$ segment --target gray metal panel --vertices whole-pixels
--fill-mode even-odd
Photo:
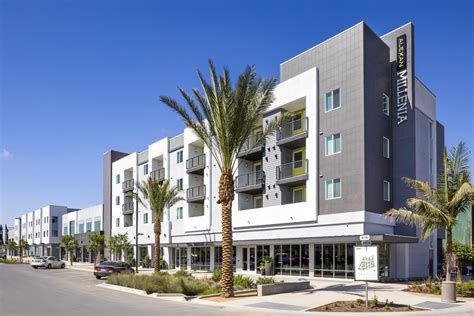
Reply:
[[[148,162],[148,150],[146,150],[142,151],[143,152],[138,153],[138,165],[140,165]]]
[[[110,150],[103,155],[103,228],[106,241],[111,234],[112,220],[112,163],[117,160],[123,158],[129,154],[116,151]]]
[[[169,152],[172,152],[176,150],[184,147],[184,134],[181,134],[179,135],[169,139]]]

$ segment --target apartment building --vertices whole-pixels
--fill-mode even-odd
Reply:
[[[62,228],[61,232],[63,236],[71,235],[75,237],[78,243],[75,256],[76,261],[85,262],[94,262],[96,253],[91,253],[87,251],[87,246],[89,243],[89,236],[92,234],[103,234],[103,208],[102,204],[97,205],[82,209],[72,211],[62,215]],[[68,255],[69,255],[61,245],[60,258],[67,259]]]
[[[59,246],[61,238],[60,230],[61,226],[62,215],[73,210],[63,206],[48,205],[44,207],[22,215],[15,219],[12,239],[19,243],[20,240],[27,240],[29,247],[27,253],[32,256],[59,256]]]
[[[280,82],[275,91],[275,100],[239,155],[239,165],[236,171],[236,194],[233,206],[234,250],[234,269],[240,273],[258,273],[258,264],[267,256],[273,257],[276,274],[334,278],[354,278],[353,248],[359,241],[359,236],[369,234],[373,242],[379,246],[381,277],[409,279],[436,274],[441,235],[435,234],[428,241],[420,241],[418,229],[390,221],[382,215],[386,210],[405,206],[406,199],[414,194],[400,178],[407,177],[428,181],[434,186],[444,144],[444,129],[436,118],[436,97],[415,74],[414,25],[409,23],[382,36],[376,34],[362,22],[280,64]],[[146,255],[153,256],[153,214],[127,196],[127,192],[136,191],[135,183],[151,177],[166,179],[183,190],[184,201],[165,211],[162,221],[161,243],[163,256],[171,268],[210,271],[221,265],[221,227],[220,208],[217,202],[219,171],[213,158],[204,144],[189,128],[181,134],[155,142],[142,151],[128,154],[114,151],[104,153],[104,223],[106,237],[126,232],[132,245],[138,237],[140,261]],[[275,117],[288,112],[293,116],[292,122],[284,126],[261,147],[254,148],[255,139],[266,124]]]

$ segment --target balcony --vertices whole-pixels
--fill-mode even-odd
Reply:
[[[204,202],[205,199],[206,187],[205,185],[200,185],[202,186],[198,186],[187,189],[187,193],[186,198],[187,196],[187,202],[191,203],[192,202]]]
[[[264,148],[265,144],[263,142],[260,146],[255,146],[256,142],[261,138],[262,134],[263,133],[257,133],[257,134],[249,136],[236,157],[252,161],[261,160],[264,152]]]
[[[305,139],[307,138],[308,134],[307,128],[308,124],[308,119],[309,118],[305,117],[302,119],[291,120],[293,121],[284,125],[283,125],[277,133],[277,145],[285,147],[291,149],[293,149],[305,146]]]
[[[308,160],[301,160],[283,164],[277,167],[276,173],[277,177],[276,184],[281,185],[289,186],[291,187],[304,185],[308,177]]]
[[[237,193],[242,193],[253,194],[262,193],[265,183],[265,175],[264,171],[259,171],[251,173],[237,176],[235,181],[236,189],[235,189]]]
[[[134,187],[134,178],[126,180],[122,183],[122,188],[124,193],[131,191],[133,191]]]
[[[133,214],[134,210],[134,204],[133,202],[129,202],[122,205],[122,214],[125,215],[129,215]]]
[[[158,181],[163,181],[165,178],[165,170],[164,168],[160,168],[160,169],[155,170],[150,173],[150,177],[151,177]]]
[[[197,174],[199,175],[203,175],[205,166],[205,161],[206,157],[205,154],[201,154],[201,155],[191,158],[186,161],[186,165],[187,173]]]

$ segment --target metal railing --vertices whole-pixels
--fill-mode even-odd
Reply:
[[[262,133],[260,132],[253,135],[250,135],[245,142],[242,147],[240,151],[240,152],[244,152],[252,150],[256,148],[260,148],[264,146],[264,143],[256,147],[255,145],[260,138],[262,137]]]
[[[160,169],[155,170],[150,173],[150,176],[155,179],[155,180],[160,181],[165,179],[165,170],[164,168],[160,168]]]
[[[134,203],[132,202],[127,202],[129,203],[124,203],[122,206],[122,210],[123,214],[129,214],[133,213],[134,209]]]
[[[277,140],[281,140],[307,132],[308,121],[308,117],[303,117],[305,118],[294,120],[291,121],[291,122],[281,126],[281,127],[277,134]]]
[[[200,155],[186,160],[186,168],[189,169],[200,167],[204,167],[205,163],[205,154],[202,154]]]
[[[134,180],[133,178],[131,179],[125,180],[122,184],[123,193],[124,192],[130,191],[134,189]]]
[[[262,185],[263,186],[265,182],[265,175],[264,171],[258,171],[251,173],[237,176],[236,179],[236,188],[244,188],[250,186],[258,185]]]
[[[190,188],[187,189],[187,195],[186,195],[188,200],[192,200],[205,199],[206,187],[205,185],[200,185],[202,186],[198,186]]]
[[[279,166],[277,166],[277,180],[286,179],[294,177],[306,175],[307,173],[308,161],[307,159],[305,160],[294,161],[292,162],[283,164]]]

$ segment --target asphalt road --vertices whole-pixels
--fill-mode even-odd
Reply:
[[[152,298],[101,288],[95,285],[105,282],[97,279],[89,272],[70,269],[32,269],[29,265],[9,264],[0,264],[0,316],[19,315],[108,315],[116,316],[123,315],[204,315],[208,316],[215,315],[242,315],[242,311],[238,312],[227,307],[204,306],[191,303],[175,302]]]

